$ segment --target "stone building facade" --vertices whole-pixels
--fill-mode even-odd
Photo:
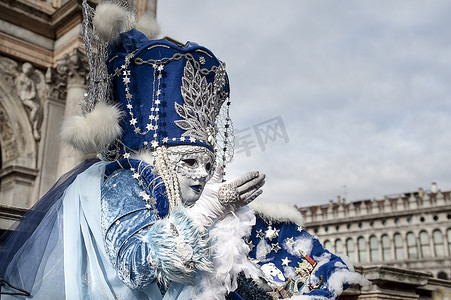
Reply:
[[[86,91],[88,69],[82,35],[82,0],[0,0],[0,160],[0,233],[4,232],[32,206],[55,182],[60,175],[69,170],[83,159],[75,150],[61,143],[59,136],[63,116],[80,114],[79,104]],[[146,13],[155,14],[157,0],[133,0],[139,15]],[[89,0],[92,7],[100,0]]]
[[[60,142],[59,133],[63,117],[80,113],[79,103],[86,90],[86,78],[88,71],[83,44],[81,23],[82,19],[81,0],[0,0],[0,234],[5,231],[29,209],[55,182],[60,175],[74,166],[83,159],[77,152]],[[329,249],[339,253],[347,253],[358,265],[358,270],[374,284],[361,289],[348,289],[341,299],[431,299],[434,293],[449,293],[451,282],[442,278],[449,278],[451,237],[450,227],[451,207],[450,192],[433,191],[425,194],[422,190],[395,198],[354,202],[348,204],[341,200],[324,205],[299,208],[305,217],[305,226],[310,232],[314,232]],[[139,15],[156,12],[156,0],[134,0]],[[94,6],[99,0],[90,0]]]
[[[364,274],[368,272],[374,277],[375,283],[381,283],[385,280],[390,284],[398,282],[397,286],[411,286],[404,291],[413,293],[413,297],[426,294],[431,295],[432,287],[439,288],[447,287],[448,294],[451,288],[451,191],[440,191],[434,182],[430,191],[426,192],[421,187],[418,191],[400,194],[395,197],[389,196],[379,200],[366,200],[347,203],[344,199],[338,198],[328,204],[297,208],[304,215],[304,226],[310,232],[314,233],[327,249],[338,254],[345,254]],[[387,299],[410,299],[407,295]],[[401,279],[412,278],[403,283]],[[385,289],[389,289],[386,284],[381,284]],[[372,288],[379,287],[375,284]]]

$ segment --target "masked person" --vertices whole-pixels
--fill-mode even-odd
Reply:
[[[3,299],[31,296],[35,299],[225,299],[279,299],[303,294],[334,299],[348,284],[364,281],[342,259],[323,249],[318,241],[302,230],[299,213],[293,208],[286,209],[276,215],[264,204],[255,205],[252,211],[247,205],[260,195],[265,176],[256,172],[249,172],[229,182],[223,182],[223,168],[230,152],[233,136],[228,110],[229,102],[229,84],[224,65],[209,49],[190,42],[182,46],[164,39],[156,40],[145,36],[146,28],[130,29],[130,15],[119,6],[107,2],[98,6],[94,24],[99,34],[108,44],[108,57],[105,62],[112,89],[111,96],[97,101],[84,117],[67,118],[63,131],[66,141],[86,153],[101,153],[97,159],[87,161],[64,176],[23,219],[15,232],[5,239],[5,254],[0,263]]]

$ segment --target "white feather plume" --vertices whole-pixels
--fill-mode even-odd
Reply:
[[[255,217],[251,210],[246,207],[243,207],[233,213],[229,214],[210,228],[209,232],[209,236],[211,240],[211,250],[213,255],[214,273],[202,272],[200,279],[193,291],[193,299],[210,299],[215,300],[224,299],[227,294],[237,289],[237,277],[239,272],[244,272],[245,276],[257,280],[262,274],[257,264],[253,263],[248,259],[249,247],[243,239],[245,237],[249,237],[253,226],[255,223]]]
[[[61,135],[62,139],[67,143],[86,154],[98,153],[102,149],[121,135],[122,129],[119,123],[123,113],[118,107],[108,105],[103,102],[98,102],[95,107],[94,110],[85,116],[74,116],[66,117],[63,123]]]
[[[258,198],[250,203],[249,207],[262,217],[265,220],[270,221],[287,222],[291,222],[296,224],[302,227],[303,221],[302,214],[292,205],[284,203],[269,201],[264,200],[260,198]]]
[[[131,27],[134,18],[132,14],[124,8],[112,3],[105,2],[100,4],[97,6],[95,15],[93,19],[93,23],[95,31],[99,38],[107,42],[110,42],[116,40],[121,32],[128,31]]]
[[[156,19],[152,16],[148,14],[146,14],[141,17],[137,23],[135,28],[144,34],[149,40],[156,39],[160,33],[160,27]]]

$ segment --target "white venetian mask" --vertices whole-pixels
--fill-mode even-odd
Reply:
[[[175,172],[178,182],[182,203],[187,206],[192,206],[199,198],[204,188],[207,181],[209,180],[214,169],[215,158],[213,153],[205,147],[195,146],[181,145],[168,147],[168,157],[170,161],[171,167]]]

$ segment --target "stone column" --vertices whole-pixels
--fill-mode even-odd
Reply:
[[[395,239],[393,232],[392,232],[388,233],[388,235],[390,240],[391,246],[391,250],[392,260],[395,261],[396,261],[397,258],[396,257]]]
[[[138,17],[140,17],[145,14],[152,15],[150,16],[156,17],[157,5],[157,0],[137,0],[136,2],[135,0],[137,11]]]
[[[66,79],[67,92],[66,97],[66,104],[64,114],[64,116],[79,115],[81,114],[80,102],[83,98],[87,88],[87,78],[88,68],[86,56],[77,49],[70,55],[66,55],[63,60],[59,62],[56,69],[58,75]],[[70,170],[77,165],[83,160],[83,156],[80,152],[69,145],[62,143],[60,147],[60,153],[58,163],[58,174],[59,176]]]
[[[379,233],[377,233],[376,238],[378,242],[379,256],[379,262],[383,262],[385,261],[383,253],[383,252],[382,235]]]
[[[366,263],[372,263],[374,259],[371,256],[371,252],[370,237],[367,233],[364,237],[366,245],[366,249],[367,261]],[[378,260],[378,258],[375,259]]]
[[[409,247],[407,239],[407,233],[403,231],[401,234],[403,242],[404,256],[406,257],[403,259],[408,260],[409,258]]]
[[[56,69],[49,67],[45,75],[45,79],[47,86],[46,100],[44,103],[44,115],[41,129],[42,133],[42,138],[39,147],[39,154],[38,167],[40,170],[38,188],[35,190],[37,200],[41,197],[51,188],[58,178],[58,160],[60,153],[61,142],[60,135],[61,126],[65,110],[67,74],[57,74]]]
[[[444,244],[446,257],[451,257],[451,240],[449,238],[448,231],[451,230],[451,229],[447,228],[445,229],[444,230]]]

